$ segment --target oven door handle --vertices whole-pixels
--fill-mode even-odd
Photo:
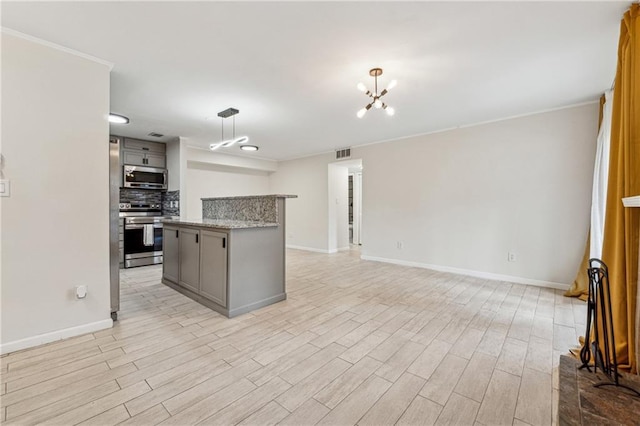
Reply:
[[[152,225],[156,229],[162,229],[163,227],[163,223],[161,222],[144,222],[142,223],[125,223],[125,229],[144,229],[145,224],[146,225]]]
[[[144,229],[144,224],[125,224],[125,230],[134,229]]]

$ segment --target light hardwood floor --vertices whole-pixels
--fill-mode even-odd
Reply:
[[[357,250],[328,255],[291,250],[287,253],[288,300],[230,320],[160,284],[161,266],[128,269],[121,274],[122,301],[119,319],[114,328],[11,354],[1,358],[1,422],[8,424],[104,425],[203,424],[369,425],[416,424],[546,425],[556,422],[558,356],[574,346],[578,336],[584,332],[585,308],[583,302],[563,297],[560,291],[359,260]]]

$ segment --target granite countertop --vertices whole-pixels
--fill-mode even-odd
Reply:
[[[178,217],[172,217],[163,220],[163,223],[169,224],[186,225],[204,227],[226,229],[241,229],[254,228],[273,227],[277,227],[278,223],[254,221],[229,220],[219,219],[186,219]]]
[[[211,197],[201,198],[201,200],[220,200],[239,199],[243,199],[266,198],[298,198],[298,195],[282,194],[269,194],[267,195],[262,195],[242,196],[238,196],[216,197]]]

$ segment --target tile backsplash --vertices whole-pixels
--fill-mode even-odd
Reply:
[[[120,203],[153,204],[162,204],[162,215],[167,216],[180,216],[180,211],[179,203],[180,197],[180,191],[171,191],[145,190],[125,188],[120,188]]]
[[[162,200],[162,214],[165,216],[179,216],[180,214],[179,199],[180,201],[180,190],[174,191],[167,191],[163,193]]]
[[[150,204],[158,204],[162,203],[162,191],[154,190],[145,190],[126,188],[120,188],[120,203],[127,203]]]

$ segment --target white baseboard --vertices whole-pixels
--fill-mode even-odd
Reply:
[[[4,355],[5,354],[17,351],[68,338],[113,327],[113,321],[110,317],[109,319],[85,324],[78,326],[55,331],[6,343],[0,345],[0,354]]]
[[[350,250],[350,247],[348,246],[336,249],[330,249],[332,250],[324,249],[320,249],[308,247],[292,245],[286,245],[286,248],[301,250],[320,253],[327,254],[331,254],[336,253],[340,251],[343,251]]]
[[[533,279],[492,273],[480,271],[476,271],[446,266],[435,265],[431,264],[393,259],[377,257],[373,256],[361,255],[361,259],[366,260],[395,264],[405,266],[415,267],[469,276],[486,279],[510,282],[515,283],[562,290],[568,290],[570,286],[569,284],[560,283]]]
[[[331,253],[329,250],[325,249],[320,249],[308,247],[293,245],[286,245],[286,248],[301,250],[306,251],[321,253],[327,254]]]

